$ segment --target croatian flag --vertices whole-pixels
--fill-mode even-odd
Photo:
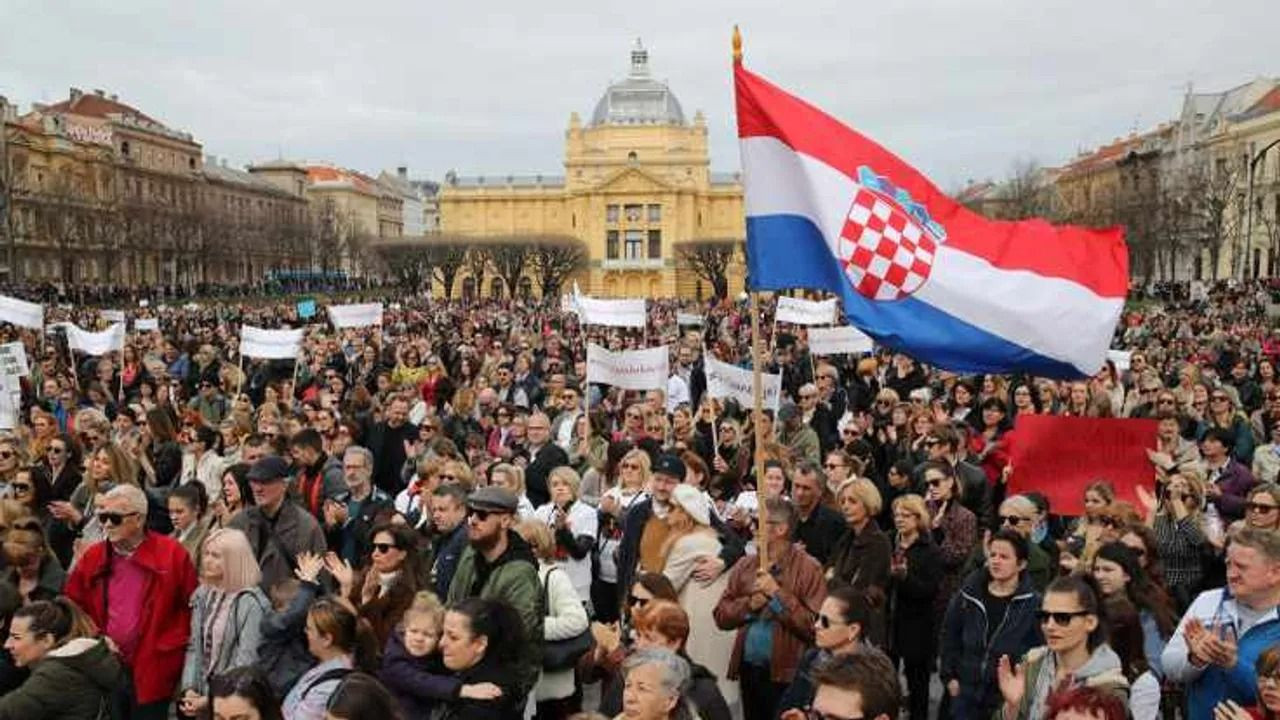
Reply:
[[[984,219],[941,193],[929,180],[893,154],[810,105],[735,64],[737,115],[744,175],[749,277],[752,290],[822,289],[839,295],[848,321],[884,345],[941,368],[963,372],[1022,372],[1064,378],[1091,375],[1101,368],[1123,305],[1128,283],[1128,256],[1121,229],[1058,228],[1040,220],[1005,222]]]

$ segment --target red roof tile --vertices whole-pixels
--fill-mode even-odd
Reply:
[[[164,125],[153,119],[129,105],[120,102],[94,93],[85,93],[76,98],[65,100],[50,106],[49,111],[67,113],[90,117],[105,118],[111,114],[131,115],[141,120],[158,125]]]

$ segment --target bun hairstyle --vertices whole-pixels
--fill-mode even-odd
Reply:
[[[504,664],[516,662],[524,642],[525,632],[520,616],[509,604],[499,601],[480,598],[467,598],[449,607],[449,611],[457,613],[468,618],[473,637],[485,637],[489,640],[486,657],[491,655]]]
[[[51,601],[37,601],[18,609],[13,615],[13,619],[26,618],[30,623],[30,632],[36,636],[53,636],[56,646],[73,639],[97,636],[98,630],[91,619],[72,601],[63,595]]]
[[[376,671],[379,664],[379,649],[377,640],[367,620],[359,617],[343,600],[331,596],[318,599],[312,605],[308,614],[318,632],[331,638],[334,646],[352,655],[354,664],[358,670]]]

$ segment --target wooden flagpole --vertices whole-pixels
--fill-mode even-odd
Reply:
[[[756,479],[758,504],[757,511],[757,552],[761,571],[769,572],[767,524],[767,511],[765,507],[764,478],[765,451],[764,447],[765,437],[763,431],[763,407],[762,346],[760,333],[759,296],[757,292],[750,291],[750,302],[752,341],[753,395],[754,404],[753,423],[755,438],[754,460]],[[735,25],[732,37],[732,56],[735,66],[742,63],[742,40],[739,28]]]

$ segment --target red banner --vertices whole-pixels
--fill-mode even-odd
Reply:
[[[1132,503],[1141,511],[1134,489],[1139,483],[1150,488],[1154,483],[1154,470],[1145,450],[1155,448],[1158,421],[1154,420],[1065,417],[1042,415],[1026,415],[1017,418],[1010,459],[1013,469],[1008,488],[1008,495],[1033,491],[1041,493],[1050,500],[1052,514],[1079,515],[1084,513],[1083,494],[1089,484],[1101,480],[1109,481],[1116,490],[1117,498]]]

